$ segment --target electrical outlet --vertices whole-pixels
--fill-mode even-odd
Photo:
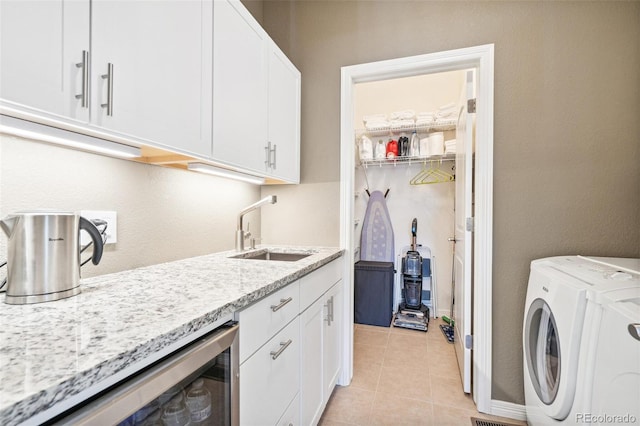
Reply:
[[[107,223],[106,233],[107,239],[105,244],[113,244],[117,242],[117,215],[116,211],[92,211],[84,210],[80,211],[80,215],[86,219],[90,220],[95,219],[105,220]],[[91,240],[90,236],[85,232],[80,232],[81,237],[80,242],[83,246],[89,243]]]

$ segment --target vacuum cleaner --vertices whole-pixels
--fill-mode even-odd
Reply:
[[[412,222],[411,229],[412,239],[411,244],[411,248],[402,259],[402,269],[403,291],[404,300],[400,305],[397,313],[394,318],[393,325],[399,327],[418,330],[426,332],[428,330],[429,314],[429,308],[422,303],[422,266],[423,260],[420,254],[417,250],[416,237],[417,239],[417,220],[415,217]]]

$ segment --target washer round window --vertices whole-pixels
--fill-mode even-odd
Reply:
[[[547,303],[541,299],[537,299],[532,303],[527,315],[525,333],[525,353],[532,382],[538,396],[543,403],[550,405],[555,400],[558,390],[560,378],[561,365],[560,350],[558,332],[553,314]]]

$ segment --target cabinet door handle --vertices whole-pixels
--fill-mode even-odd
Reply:
[[[292,339],[290,339],[285,342],[281,342],[280,344],[280,348],[276,351],[271,351],[270,353],[272,360],[276,360],[292,342]]]
[[[107,80],[107,102],[102,104],[101,103],[101,107],[107,109],[107,116],[113,116],[113,64],[108,62],[107,74],[101,75],[101,78]]]
[[[327,321],[327,325],[330,326],[332,321],[332,317],[331,310],[332,312],[331,303],[332,303],[331,299],[328,299],[326,305],[324,305],[327,309],[327,315],[325,321]]]
[[[271,305],[271,308],[272,312],[276,312],[282,308],[287,304],[293,300],[292,297],[290,297],[286,299],[280,299],[280,303],[277,305]]]
[[[265,149],[265,168],[267,169],[270,167],[271,163],[270,164],[271,148],[271,142],[268,142],[264,149]]]
[[[331,321],[332,323],[335,319],[334,318],[334,296],[331,296],[330,301],[330,315]]]
[[[89,52],[83,49],[82,54],[82,62],[76,64],[76,68],[82,68],[82,86],[81,93],[75,96],[76,99],[81,99],[81,106],[84,108],[88,108],[88,98],[89,76]]]
[[[270,165],[271,168],[275,170],[276,168],[276,155],[277,145],[275,144],[274,143],[273,148],[271,151],[273,154],[273,160],[271,164]]]

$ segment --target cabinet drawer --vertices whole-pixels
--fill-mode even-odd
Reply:
[[[240,425],[275,425],[282,417],[299,390],[300,364],[299,319],[296,318],[240,366]]]
[[[276,333],[282,329],[289,322],[299,314],[299,282],[296,281],[259,301],[240,312],[237,318],[240,324],[239,346],[240,362],[241,364]]]
[[[299,419],[300,415],[299,410],[299,393],[291,403],[284,414],[280,419],[277,424],[279,426],[297,426],[301,424]]]
[[[318,269],[305,276],[300,279],[300,311],[303,311],[341,279],[343,271],[343,262],[341,257]]]

